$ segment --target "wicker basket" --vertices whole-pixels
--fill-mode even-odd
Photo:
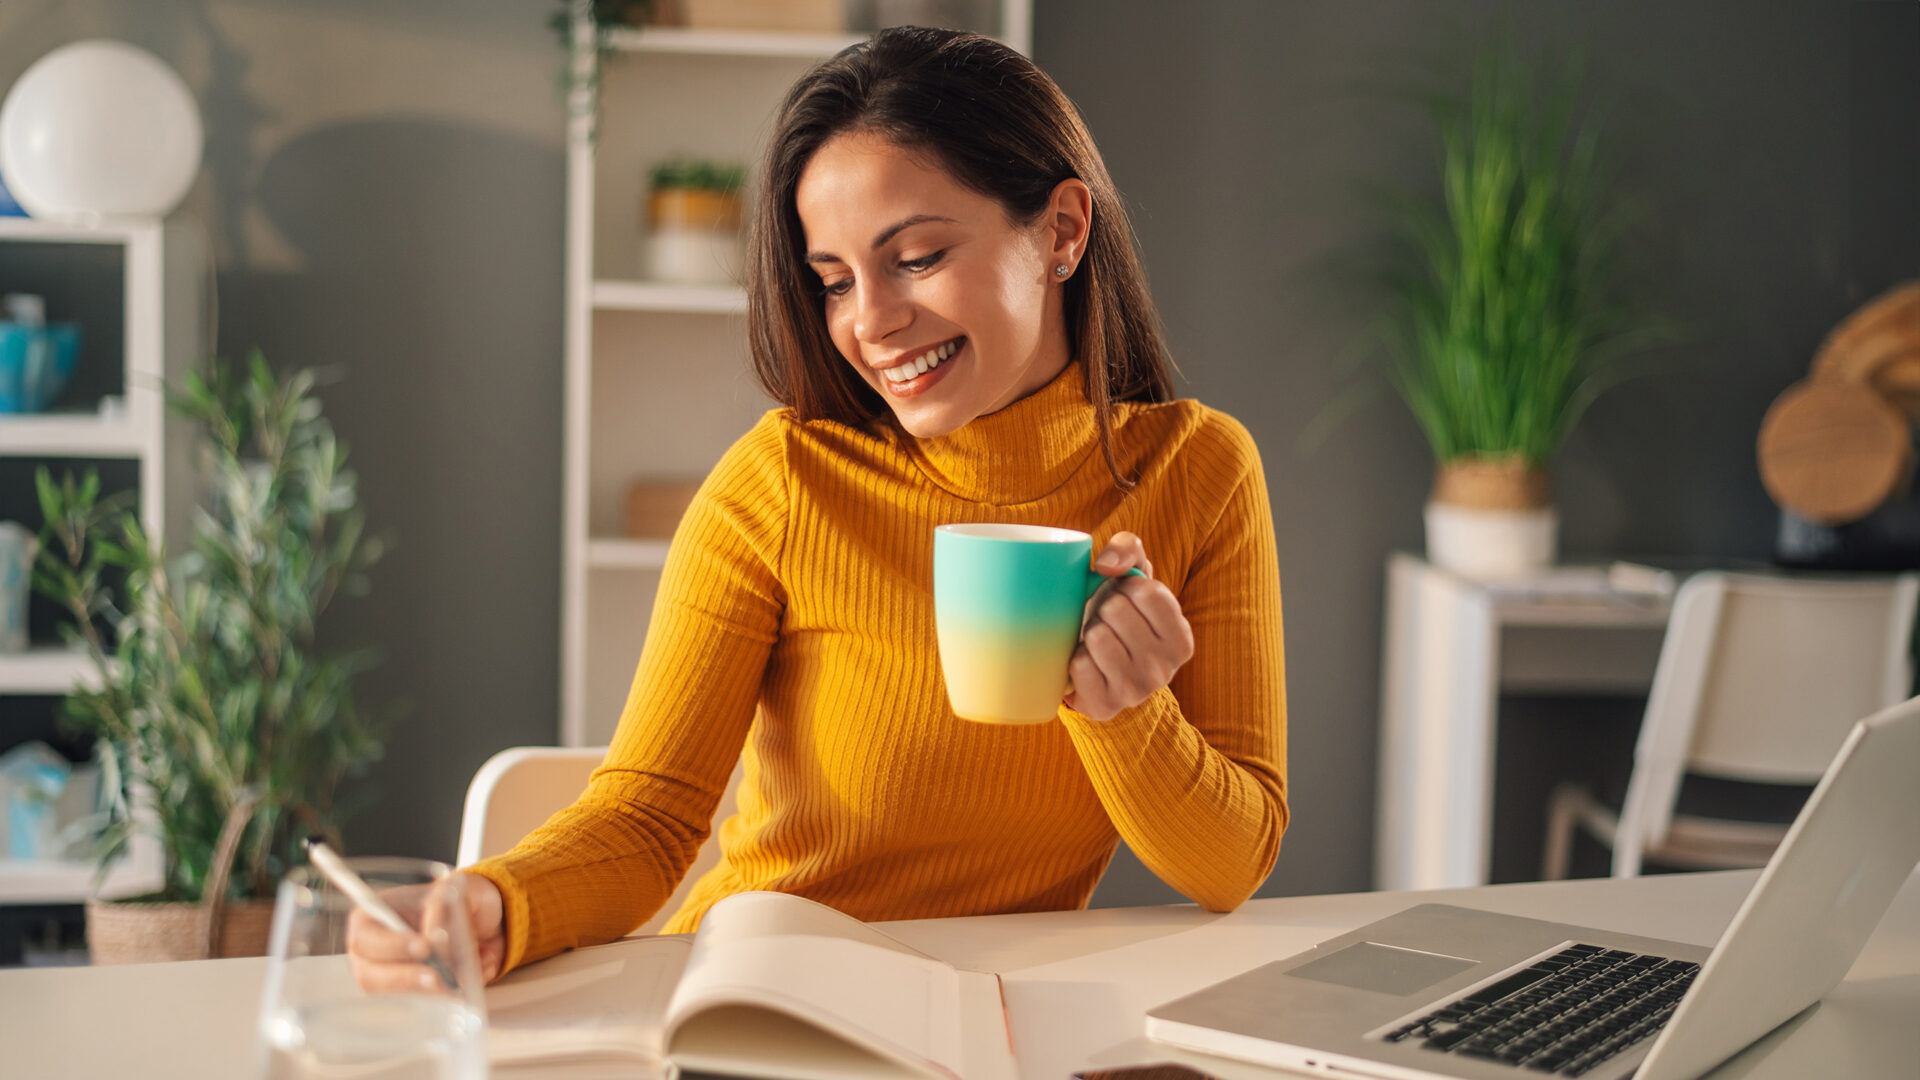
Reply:
[[[258,801],[250,797],[235,805],[224,825],[214,856],[203,902],[156,902],[139,898],[120,900],[91,899],[86,903],[87,937],[93,964],[118,964],[266,955],[274,906],[272,900],[254,900],[231,904],[224,899],[240,839]]]

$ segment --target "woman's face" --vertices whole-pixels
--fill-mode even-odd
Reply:
[[[879,392],[907,431],[918,438],[949,434],[976,418],[1007,406],[1047,384],[1069,361],[1058,265],[1075,266],[1085,241],[1086,215],[1051,211],[1031,226],[1010,223],[998,201],[962,187],[939,168],[875,134],[853,133],[836,136],[817,151],[802,173],[796,192],[796,208],[805,233],[808,263],[821,282],[825,321],[834,344],[858,374]]]

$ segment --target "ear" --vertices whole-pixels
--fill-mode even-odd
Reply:
[[[1076,271],[1089,241],[1093,208],[1090,190],[1084,182],[1075,177],[1060,182],[1053,191],[1044,219],[1046,230],[1044,241],[1050,244],[1048,268],[1060,265],[1068,266],[1070,273]]]

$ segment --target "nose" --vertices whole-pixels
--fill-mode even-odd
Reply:
[[[913,306],[903,290],[882,275],[877,275],[855,285],[856,296],[853,328],[856,337],[864,343],[879,344],[892,334],[910,325],[913,320]]]

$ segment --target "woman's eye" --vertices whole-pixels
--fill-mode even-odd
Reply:
[[[897,266],[909,273],[921,273],[931,268],[943,259],[946,251],[940,250],[918,258],[900,261]],[[823,297],[838,297],[847,294],[853,286],[853,278],[843,278],[836,281],[823,283],[818,290]]]

